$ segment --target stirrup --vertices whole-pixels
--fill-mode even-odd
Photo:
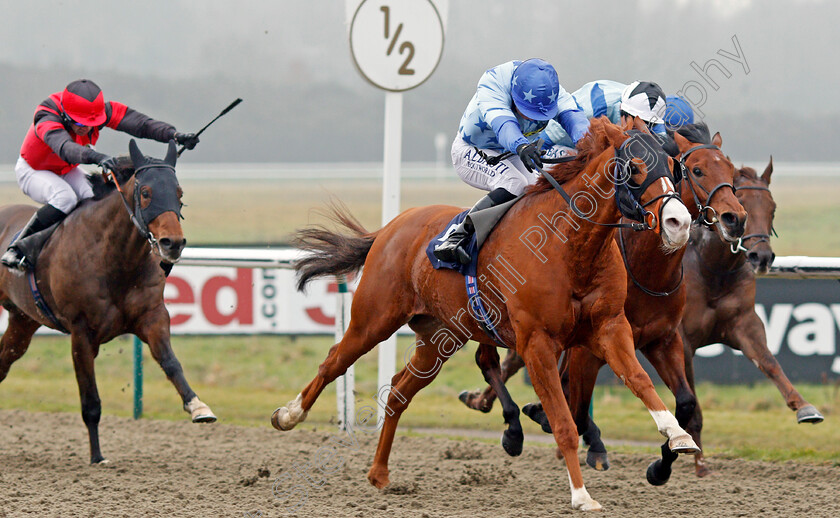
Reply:
[[[24,272],[28,269],[28,265],[24,256],[15,248],[9,248],[0,258],[0,263],[7,268]]]
[[[464,248],[464,242],[468,239],[468,235],[454,243],[447,242],[443,243],[434,249],[433,254],[436,258],[444,262],[459,262],[462,264],[469,264],[471,258]]]

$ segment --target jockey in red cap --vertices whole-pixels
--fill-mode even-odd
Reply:
[[[179,133],[172,125],[153,119],[118,102],[106,102],[100,88],[90,80],[82,79],[71,82],[63,91],[52,94],[36,108],[33,123],[26,134],[15,169],[17,181],[24,193],[35,201],[44,204],[34,215],[0,259],[0,263],[10,268],[26,270],[28,265],[15,243],[22,239],[61,221],[81,201],[94,195],[85,173],[78,164],[97,164],[105,169],[113,169],[116,159],[97,151],[92,146],[97,142],[101,128],[107,127],[139,137],[165,142],[172,139],[192,150],[200,139],[193,133]]]

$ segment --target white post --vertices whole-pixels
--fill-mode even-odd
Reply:
[[[355,422],[354,365],[350,365],[344,374],[336,379],[336,391],[339,429],[344,431]],[[351,295],[348,291],[345,276],[338,276],[336,280],[338,284],[338,290],[335,317],[335,343],[340,342],[349,324],[351,303]]]
[[[400,213],[400,177],[403,98],[402,93],[396,92],[385,92],[384,153],[382,219],[383,227]],[[391,379],[396,371],[396,334],[379,344],[378,363],[378,386],[377,395],[381,394],[382,387],[390,385]],[[378,405],[378,423],[383,422],[385,417],[385,400]]]

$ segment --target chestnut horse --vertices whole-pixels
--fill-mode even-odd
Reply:
[[[89,433],[91,464],[104,462],[99,443],[98,428],[101,412],[101,404],[95,380],[94,364],[100,345],[126,333],[134,334],[149,345],[152,355],[175,386],[194,422],[212,422],[216,419],[208,406],[201,402],[189,386],[170,344],[169,316],[163,301],[165,277],[162,265],[177,262],[186,242],[179,222],[182,192],[175,175],[176,145],[171,140],[165,160],[144,157],[133,140],[129,145],[131,161],[121,156],[119,171],[113,174],[117,183],[103,186],[108,193],[83,202],[57,227],[38,257],[34,273],[38,289],[51,315],[47,316],[36,304],[27,279],[0,267],[0,302],[9,312],[8,326],[0,341],[0,381],[6,378],[11,364],[25,353],[36,330],[42,326],[70,332],[72,356],[81,399],[82,417]],[[26,204],[0,207],[0,248],[4,249],[36,209]]]
[[[386,415],[368,480],[379,489],[389,484],[388,458],[400,416],[416,393],[432,381],[445,361],[469,339],[491,344],[493,337],[470,316],[480,304],[488,306],[499,340],[515,349],[522,357],[548,415],[560,455],[565,459],[570,481],[572,506],[577,509],[600,509],[586,491],[577,457],[577,433],[563,393],[557,366],[561,351],[575,343],[587,343],[597,356],[605,359],[646,407],[675,452],[694,453],[699,450],[661,400],[634,355],[632,332],[623,311],[626,283],[620,255],[612,237],[621,214],[610,190],[621,191],[652,210],[642,216],[659,235],[662,246],[673,250],[684,246],[690,218],[685,207],[670,194],[672,159],[656,147],[654,137],[638,131],[626,133],[605,118],[592,120],[588,135],[579,143],[577,159],[551,168],[500,221],[480,252],[477,278],[482,281],[481,301],[467,296],[462,275],[450,270],[433,270],[424,249],[461,209],[443,206],[420,207],[405,211],[380,230],[369,234],[346,213],[337,212],[334,217],[356,235],[348,236],[317,227],[299,233],[300,244],[312,254],[297,265],[300,289],[313,277],[351,272],[365,268],[353,300],[349,328],[341,341],[330,349],[316,376],[293,401],[273,412],[272,423],[278,430],[288,430],[304,420],[323,389],[359,358],[407,323],[418,336],[409,362],[392,379]],[[575,194],[570,206],[564,201],[565,189]],[[626,184],[613,181],[614,176],[630,175]],[[607,198],[598,204],[594,194]],[[638,154],[646,146],[644,158]]]
[[[816,408],[805,400],[793,386],[768,348],[765,327],[755,311],[756,274],[766,273],[775,256],[770,245],[776,206],[769,189],[773,165],[771,160],[760,178],[754,169],[746,167],[740,169],[735,179],[738,198],[749,214],[743,245],[735,252],[701,228],[693,230],[684,262],[686,273],[685,279],[688,290],[687,310],[680,327],[684,346],[686,371],[691,388],[695,391],[693,357],[698,348],[715,343],[722,343],[740,351],[777,386],[789,408],[795,411],[798,423],[819,423],[824,419]],[[687,426],[697,445],[701,444],[702,412],[698,404]],[[710,473],[701,453],[695,456],[695,469],[698,477]]]
[[[677,329],[685,308],[686,288],[683,282],[682,260],[685,248],[673,252],[665,250],[647,233],[624,233],[620,229],[615,238],[622,253],[627,274],[627,297],[624,309],[632,328],[635,346],[647,357],[675,396],[677,401],[676,418],[684,427],[693,413],[696,401],[686,376],[683,358],[683,344]],[[678,185],[682,201],[690,208],[693,218],[701,225],[711,228],[710,235],[722,243],[738,242],[745,229],[746,213],[736,197],[733,187],[735,168],[720,150],[722,140],[719,133],[711,137],[707,126],[703,123],[684,126],[673,135],[679,151],[678,157],[684,179]],[[604,362],[590,353],[587,348],[571,348],[564,356],[564,364],[561,368],[565,390],[580,433],[588,446],[587,463],[595,469],[603,470],[609,467],[606,450],[600,438],[600,432],[588,413],[597,375]],[[468,407],[489,412],[496,388],[492,385],[481,392],[464,392],[459,397]],[[522,361],[511,351],[500,374],[503,382],[521,367]],[[550,428],[540,405],[527,405],[523,410],[546,430]],[[499,397],[504,408],[513,403],[503,396]],[[663,456],[672,456],[667,444],[663,449]]]

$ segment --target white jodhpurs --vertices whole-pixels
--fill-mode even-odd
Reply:
[[[539,173],[532,173],[527,170],[518,155],[514,154],[503,160],[494,166],[490,166],[474,147],[458,136],[452,144],[451,153],[453,164],[457,173],[462,180],[473,187],[487,191],[491,191],[498,188],[503,188],[512,194],[517,196],[523,193],[526,187],[535,183],[539,177]],[[554,146],[543,156],[554,158],[575,152],[570,148],[559,146]],[[499,151],[485,150],[480,150],[489,157],[500,155]]]
[[[76,167],[64,175],[57,175],[51,171],[35,170],[29,165],[23,157],[19,157],[15,167],[15,171],[18,184],[24,193],[35,201],[44,204],[49,204],[68,215],[80,201],[93,197],[93,191],[84,171],[80,167]]]

